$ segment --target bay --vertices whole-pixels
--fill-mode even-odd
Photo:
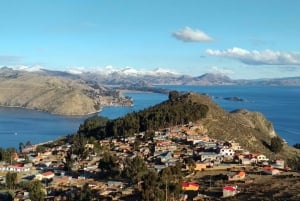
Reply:
[[[225,110],[230,111],[243,108],[248,110],[261,112],[266,116],[268,120],[272,122],[276,132],[282,137],[291,145],[300,142],[300,87],[279,87],[243,86],[211,86],[207,87],[199,86],[178,86],[165,85],[156,87],[188,92],[205,93],[212,97],[214,101],[222,106]],[[19,143],[29,141],[36,143],[57,139],[59,137],[68,135],[76,132],[79,126],[89,116],[73,117],[69,117],[57,115],[53,115],[43,112],[18,108],[8,108],[0,107],[0,146],[5,148],[13,146],[17,148]],[[146,93],[126,93],[125,95],[133,98],[134,102],[134,107],[105,107],[98,115],[104,116],[113,119],[123,116],[128,113],[141,110],[154,105],[168,99],[168,94]],[[227,97],[236,97],[244,99],[246,101],[233,101],[223,100]]]
[[[48,113],[32,110],[20,108],[12,108],[0,107],[0,147],[4,148],[13,147],[18,148],[19,143],[21,142],[25,144],[28,140],[33,144],[35,144],[54,140],[59,137],[64,136],[75,133],[78,129],[79,125],[89,116],[69,117],[57,115],[53,115]]]

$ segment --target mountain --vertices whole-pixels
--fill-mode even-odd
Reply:
[[[147,85],[199,85],[203,86],[214,85],[245,85],[278,86],[300,86],[300,77],[275,78],[247,80],[243,79],[232,79],[224,74],[208,73],[198,76],[193,76],[181,74],[172,71],[159,68],[152,70],[144,71],[135,69],[130,67],[120,68],[116,68],[109,66],[104,68],[91,70],[71,69],[67,71],[57,71],[40,68],[33,70],[29,68],[30,73],[49,76],[61,77],[71,79],[83,80],[88,83],[96,83],[100,85],[135,85],[139,83],[147,83]],[[6,67],[0,68],[0,74],[5,71],[7,73],[13,71],[14,73],[25,72],[27,68],[19,68],[14,70]]]
[[[76,80],[46,75],[42,75],[38,73],[32,73],[17,71],[7,68],[2,68],[0,71],[0,105],[11,107],[21,107],[45,111],[50,113],[66,115],[84,115],[96,112],[101,108],[100,100],[96,96],[101,93],[101,89],[95,89],[83,82]]]
[[[105,70],[97,71],[86,71],[71,73],[75,71],[70,71],[66,73],[55,71],[55,74],[48,70],[43,70],[44,74],[66,77],[73,79],[81,79],[90,82],[92,81],[104,85],[128,85],[140,83],[147,83],[150,85],[199,85],[203,86],[222,85],[250,85],[273,86],[300,86],[300,77],[275,78],[265,79],[244,80],[240,79],[233,79],[223,74],[208,73],[198,76],[193,76],[181,74],[176,73],[168,70],[160,69],[155,69],[152,71],[138,71],[132,68],[128,67],[123,69],[106,68]]]

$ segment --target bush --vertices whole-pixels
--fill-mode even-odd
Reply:
[[[278,137],[273,137],[271,140],[270,150],[275,153],[279,153],[282,149],[283,145],[283,141]]]

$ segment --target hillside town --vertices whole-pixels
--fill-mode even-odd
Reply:
[[[116,159],[116,169],[120,171],[124,170],[128,159],[141,158],[147,169],[159,173],[169,167],[179,166],[181,174],[179,200],[219,200],[245,193],[251,193],[251,188],[247,187],[259,180],[269,180],[275,176],[299,178],[300,174],[292,171],[288,168],[284,159],[280,158],[269,159],[266,155],[247,151],[237,143],[233,141],[226,141],[211,138],[204,127],[198,123],[190,123],[185,125],[176,126],[157,131],[156,130],[151,138],[147,137],[145,133],[138,133],[131,137],[115,138],[107,138],[100,140],[96,140],[91,143],[87,142],[83,145],[85,154],[84,158],[72,153],[72,145],[64,139],[64,143],[57,143],[51,142],[35,145],[24,146],[20,152],[11,153],[11,162],[0,161],[0,179],[3,189],[8,185],[7,174],[16,173],[17,177],[13,186],[9,191],[15,201],[31,200],[29,192],[24,188],[16,187],[18,183],[34,181],[40,181],[44,195],[44,200],[72,200],[69,195],[87,187],[92,193],[92,200],[140,200],[139,192],[144,181],[141,179],[135,183],[127,179],[112,177],[98,177],[103,173],[113,170],[113,167],[104,168],[104,164],[100,162],[108,153]],[[175,200],[173,196],[168,197],[168,189],[166,184],[164,200]],[[8,191],[1,190],[0,195],[0,200],[6,197]]]

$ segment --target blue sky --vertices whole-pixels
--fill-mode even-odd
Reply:
[[[119,68],[131,67],[140,71],[161,68],[189,75],[196,76],[209,72],[217,72],[226,74],[233,78],[252,78],[275,77],[300,76],[300,14],[299,10],[300,0],[232,0],[228,1],[218,0],[153,0],[149,1],[141,0],[92,0],[88,1],[66,0],[28,0],[24,1],[16,0],[0,0],[0,66],[5,66],[29,68],[44,68],[58,70],[79,69],[92,70],[104,68],[108,66]]]

